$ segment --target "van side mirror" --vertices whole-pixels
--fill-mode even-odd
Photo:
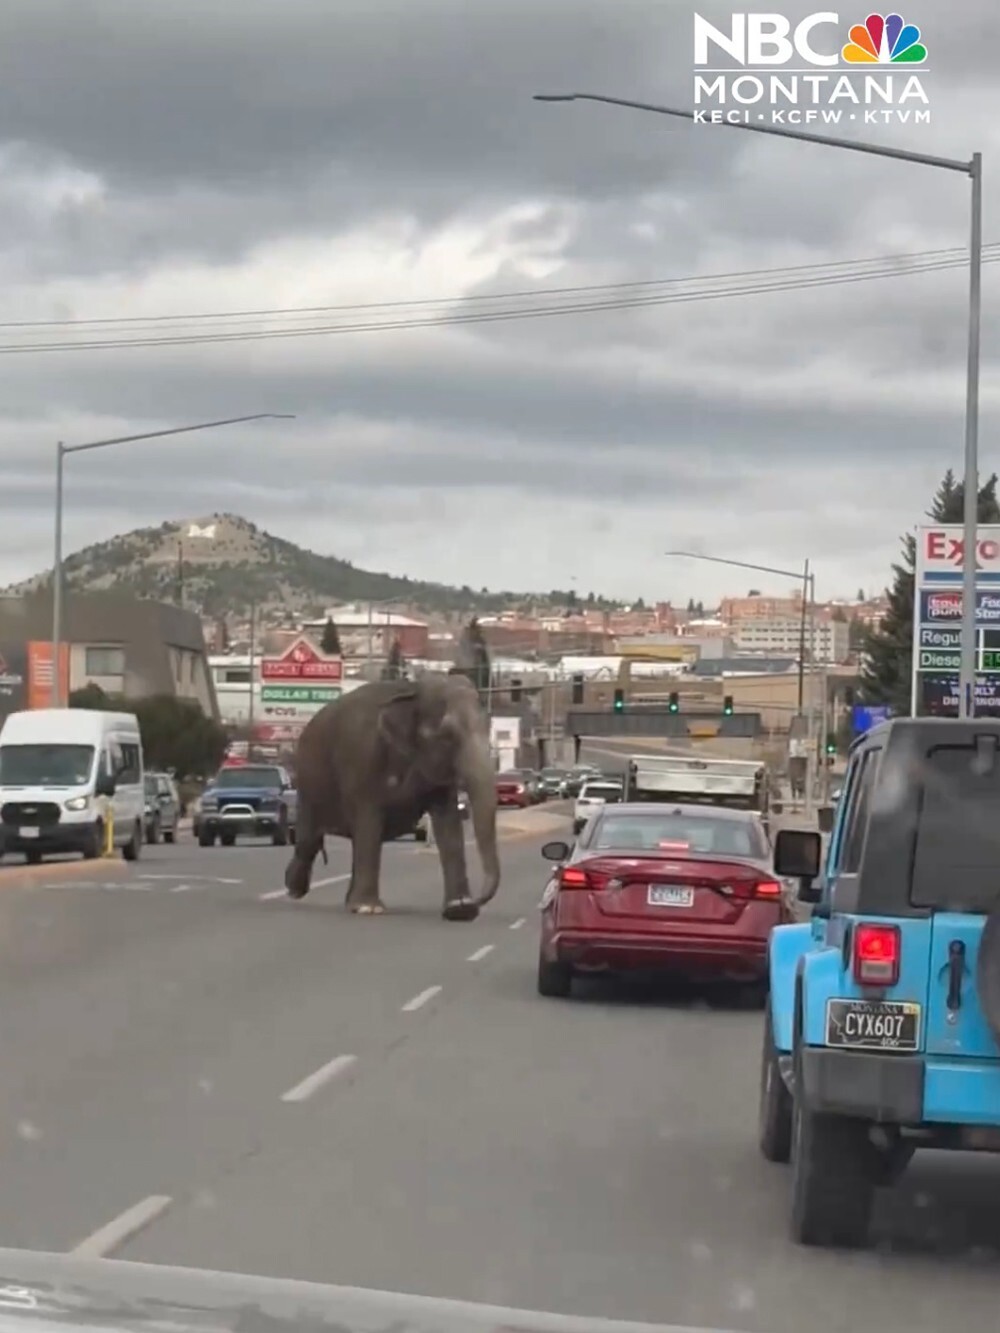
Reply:
[[[822,849],[821,835],[813,830],[793,829],[782,829],[777,833],[774,852],[774,871],[779,877],[802,880],[812,880],[819,874]]]
[[[543,845],[541,849],[541,853],[544,858],[550,861],[559,862],[565,861],[571,855],[571,849],[569,845],[562,841],[553,841]]]
[[[109,775],[105,774],[99,777],[95,785],[95,794],[100,797],[112,797],[115,795],[116,785],[114,778]]]

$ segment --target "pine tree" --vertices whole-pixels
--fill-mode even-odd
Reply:
[[[337,656],[343,654],[336,625],[332,618],[328,617],[323,630],[320,646],[322,653],[333,656]]]
[[[406,664],[398,637],[393,642],[382,673],[382,678],[386,680],[400,680],[406,678]]]
[[[896,715],[905,716],[910,713],[916,548],[914,536],[907,534],[902,539],[902,560],[892,566],[893,583],[886,591],[890,607],[877,628],[864,635],[860,693],[867,704],[888,704]],[[959,524],[963,521],[964,487],[948,469],[926,514],[934,523]],[[978,523],[982,524],[1000,524],[1000,506],[997,499],[998,476],[993,473],[980,489],[978,497]]]

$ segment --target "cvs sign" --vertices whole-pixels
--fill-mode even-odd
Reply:
[[[732,13],[729,33],[717,28],[698,13],[694,13],[694,63],[696,67],[717,68],[720,50],[736,64],[750,69],[785,65],[793,60],[819,67],[838,66],[841,43],[837,32],[827,35],[827,42],[832,45],[832,53],[815,50],[812,40],[817,29],[840,26],[839,14],[831,12],[819,12],[806,17],[793,27],[786,15],[772,13]]]

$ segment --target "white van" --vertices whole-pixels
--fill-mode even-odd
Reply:
[[[144,762],[139,725],[135,715],[84,709],[40,709],[11,713],[0,728],[0,852],[21,852],[32,865],[48,854],[76,851],[91,859],[102,854],[107,820],[113,817],[113,842],[130,862],[140,857],[144,833]]]

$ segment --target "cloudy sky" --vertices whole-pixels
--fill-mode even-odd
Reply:
[[[786,568],[813,560],[820,596],[882,587],[902,531],[919,520],[944,468],[962,466],[967,276],[962,268],[886,279],[530,318],[441,325],[441,317],[761,284],[722,276],[766,269],[801,282],[800,267],[958,248],[967,243],[969,184],[960,174],[596,105],[540,106],[533,92],[581,90],[691,107],[693,7],[684,0],[4,0],[0,61],[0,565],[0,585],[50,564],[55,445],[257,412],[296,413],[296,418],[84,454],[67,462],[66,542],[69,550],[135,526],[218,511],[238,512],[277,534],[368,567],[475,586],[594,588],[618,596],[706,598],[752,586],[781,590],[782,580],[666,558],[673,547]],[[985,241],[1000,241],[999,7],[992,0],[904,13],[924,30],[931,123],[842,129],[842,133],[949,157],[985,154]],[[1000,267],[984,268],[982,468],[999,468]],[[662,284],[556,296],[551,289]],[[729,8],[705,3],[699,11],[728,27]],[[815,6],[783,5],[794,20]]]

